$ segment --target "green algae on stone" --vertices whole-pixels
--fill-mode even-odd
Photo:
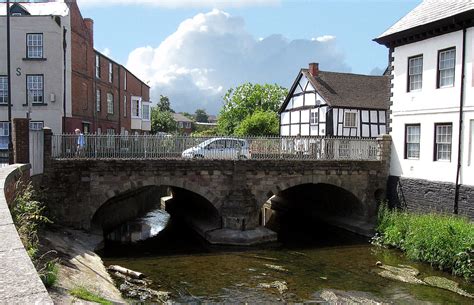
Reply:
[[[451,291],[463,296],[471,298],[474,298],[474,295],[470,294],[462,289],[460,288],[458,283],[448,279],[441,277],[433,276],[428,277],[424,278],[424,280],[428,285],[439,288]]]

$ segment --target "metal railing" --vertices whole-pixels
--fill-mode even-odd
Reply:
[[[81,136],[66,134],[52,136],[52,157],[56,159],[188,159],[233,159],[276,160],[288,159],[297,160],[380,160],[380,154],[379,142],[374,139],[323,137],[201,137],[148,135],[98,135],[90,134]]]

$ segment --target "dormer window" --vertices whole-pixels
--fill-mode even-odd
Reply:
[[[33,34],[27,34],[27,58],[30,59],[39,59],[43,58],[43,34],[41,33],[37,33]]]

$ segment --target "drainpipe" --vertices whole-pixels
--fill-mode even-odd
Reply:
[[[66,104],[67,95],[66,91],[67,65],[67,30],[64,26],[63,31],[63,116],[62,129],[62,133],[64,134],[66,129],[67,103]]]
[[[465,80],[465,65],[466,43],[466,25],[463,28],[463,36],[462,59],[462,65],[461,70],[462,68],[461,85],[460,99],[459,122],[459,131],[458,146],[458,150],[457,171],[456,176],[455,195],[453,213],[458,215],[459,200],[460,184],[460,180],[462,164],[462,152],[463,144],[462,146],[463,132],[463,114],[464,102]]]
[[[13,156],[12,127],[12,102],[13,104],[12,97],[11,74],[11,48],[10,25],[10,2],[11,1],[7,0],[6,5],[7,28],[6,26],[7,34],[7,71],[8,93],[8,117],[9,135],[8,142],[9,160],[9,164],[14,164]]]

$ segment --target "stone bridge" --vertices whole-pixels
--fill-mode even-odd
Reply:
[[[379,140],[381,155],[380,161],[353,161],[239,160],[53,160],[46,161],[42,184],[52,212],[58,222],[78,228],[89,229],[97,227],[108,230],[122,222],[135,217],[146,209],[144,201],[157,204],[166,193],[162,187],[167,187],[175,197],[194,196],[205,204],[197,206],[173,204],[173,200],[163,203],[168,210],[176,210],[187,217],[198,232],[211,243],[234,244],[248,244],[275,239],[275,234],[262,226],[262,207],[272,208],[272,200],[288,197],[284,200],[292,205],[291,191],[303,186],[313,186],[319,191],[306,191],[307,195],[317,206],[319,201],[328,208],[321,211],[321,215],[336,211],[336,216],[343,214],[353,218],[353,223],[363,222],[367,224],[373,223],[378,201],[385,195],[390,151],[390,137],[384,137]]]

